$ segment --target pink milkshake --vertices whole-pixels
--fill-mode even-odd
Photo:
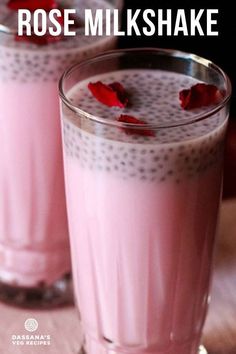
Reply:
[[[62,162],[58,93],[57,82],[62,72],[69,65],[115,46],[115,37],[84,37],[83,28],[79,28],[79,34],[75,37],[66,39],[41,46],[28,41],[16,41],[14,35],[0,32],[0,95],[1,99],[0,112],[0,138],[1,142],[0,161],[0,290],[2,300],[16,302],[25,302],[30,305],[30,294],[34,293],[33,303],[38,299],[43,302],[58,301],[67,286],[63,280],[70,271],[70,257]],[[16,13],[8,9],[5,0],[0,6],[0,23],[4,24],[10,28],[16,23]],[[76,2],[82,15],[87,7],[94,9],[98,7],[105,8],[111,7],[110,3],[102,0],[82,0]],[[46,292],[47,299],[43,298]]]
[[[99,62],[103,60],[108,72],[94,76],[95,60],[74,68],[75,81],[72,85],[72,71],[67,73],[61,81],[62,113],[64,147],[66,190],[75,293],[85,334],[85,349],[88,354],[140,353],[167,354],[197,354],[207,307],[213,248],[221,189],[223,144],[227,121],[226,108],[205,107],[197,110],[185,111],[179,105],[178,92],[201,81],[183,73],[169,71],[165,68],[150,69],[150,63],[160,63],[163,55],[169,60],[169,54],[164,52],[159,57],[158,52],[147,50],[143,56],[142,51],[127,52],[127,61],[123,55],[113,54],[117,70],[110,70],[112,55],[100,57]],[[99,81],[106,84],[120,82],[130,95],[131,105],[124,109],[107,107],[96,100],[88,89],[88,83]],[[127,114],[142,119],[153,127],[152,134],[133,134],[118,124],[116,118],[121,114]],[[79,75],[90,65],[92,76],[79,80]],[[131,69],[139,59],[143,60],[140,68]],[[197,115],[202,115],[208,112],[210,117],[196,120]],[[176,59],[172,59],[174,68]]]

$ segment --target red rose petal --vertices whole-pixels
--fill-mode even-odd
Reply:
[[[25,35],[21,36],[15,35],[15,39],[16,41],[29,42],[39,45],[44,46],[42,45],[47,45],[54,42],[59,41],[63,39],[63,36],[51,36],[49,33],[43,36],[38,36],[34,34],[33,34],[30,36]]]
[[[125,127],[122,128],[122,129],[126,134],[130,135],[135,134],[144,136],[153,137],[155,136],[155,131],[148,129],[137,129]],[[147,123],[135,117],[127,115],[120,115],[120,116],[117,120],[120,122],[142,125],[145,126]]]
[[[108,85],[108,86],[114,90],[117,94],[121,103],[122,103],[124,107],[126,107],[128,103],[128,99],[126,90],[124,89],[123,84],[122,86],[119,82],[115,82]]]
[[[216,104],[222,99],[223,95],[221,91],[215,86],[209,84],[199,83],[189,88],[191,89],[186,89],[182,90],[179,94],[180,104],[183,109],[188,110],[205,106]]]
[[[126,107],[128,103],[128,99],[127,94],[124,88],[120,83],[116,82],[112,83],[108,85],[104,84],[100,81],[99,81],[95,83],[90,83],[88,84],[88,88],[91,92],[94,97],[100,102],[110,107],[114,107],[114,106],[122,108]]]
[[[31,11],[34,11],[38,9],[44,9],[45,11],[49,11],[53,9],[58,8],[57,2],[54,0],[10,0],[7,5],[10,9],[15,10],[23,9],[27,9]]]

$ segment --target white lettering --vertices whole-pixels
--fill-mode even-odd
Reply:
[[[178,36],[179,32],[183,32],[184,36],[187,36],[188,34],[187,21],[186,23],[185,10],[183,9],[179,9],[177,12],[176,21],[175,23],[174,36]]]
[[[120,31],[119,29],[120,25],[119,10],[118,9],[114,9],[114,35],[117,36],[124,36],[125,34],[125,32],[124,31]]]
[[[219,10],[217,9],[210,9],[208,10],[207,11],[207,35],[210,36],[218,36],[219,34],[219,32],[217,31],[212,31],[212,26],[217,24],[217,20],[213,20],[212,17],[213,14],[218,14],[219,12]]]
[[[110,9],[106,9],[106,35],[109,36],[111,35],[111,11]]]
[[[141,11],[141,9],[136,9],[134,15],[132,15],[132,11],[133,10],[129,9],[127,11],[127,34],[128,36],[132,36],[134,29],[134,31],[137,36],[141,36],[141,34],[136,22],[137,18]]]
[[[155,17],[155,11],[151,9],[146,9],[143,14],[143,18],[148,27],[147,27],[143,27],[143,31],[144,35],[149,36],[151,36],[155,34],[155,26],[153,22],[149,19],[149,14],[151,18],[152,17]],[[149,27],[149,31],[148,28]]]
[[[166,18],[164,21],[163,16],[163,11],[162,9],[158,9],[158,35],[161,36],[163,35],[163,26],[165,26],[167,27],[166,34],[171,37],[172,27],[171,21],[172,13],[171,9],[167,9],[166,12]]]
[[[192,9],[191,8],[190,15],[190,24],[191,22],[190,28],[191,28],[190,32],[192,36],[195,36],[196,32],[196,28],[200,36],[204,36],[204,33],[201,26],[200,21],[201,18],[204,12],[204,9],[200,9],[196,16],[196,10]]]
[[[64,35],[67,36],[75,36],[76,33],[75,30],[70,30],[70,27],[75,24],[75,23],[74,19],[70,19],[70,15],[75,14],[76,14],[76,10],[74,9],[68,9],[64,10]]]
[[[101,9],[97,9],[95,13],[95,18],[93,18],[92,10],[90,9],[85,9],[85,35],[87,36],[91,35],[94,36],[99,35],[97,36],[102,36],[103,34],[103,10]]]
[[[18,11],[18,34],[19,36],[23,36],[25,33],[27,36],[31,35],[31,26],[30,22],[31,18],[31,13],[29,10],[21,9],[19,10]]]
[[[41,9],[38,9],[34,11],[34,34],[38,36],[44,36],[47,32],[47,16],[46,11]]]
[[[126,36],[133,36],[131,35],[141,36],[142,32],[146,36],[152,36],[154,35],[161,36],[165,35],[170,36],[178,36],[179,34],[195,36],[195,35],[206,36],[218,36],[217,21],[218,9],[199,9],[201,10],[191,9],[188,10],[180,9],[173,15],[171,9],[158,9],[156,13],[153,9],[145,9],[142,13],[141,9],[127,9],[127,17],[126,30],[120,30],[120,13],[118,9],[97,9],[93,12],[92,9],[85,9],[84,14],[85,36]],[[63,32],[65,36],[75,36],[76,32],[75,25],[76,9],[63,9],[63,15],[60,9],[53,9],[47,13],[44,9],[38,9],[31,13],[28,9],[20,9],[18,12],[18,35],[21,36],[25,35],[30,36],[32,31],[35,36],[43,36],[48,33],[52,36],[58,36]],[[144,25],[139,28],[138,21],[141,15]]]
[[[61,26],[57,19],[55,16],[56,14],[56,17],[61,17],[61,11],[58,9],[53,9],[49,14],[49,18],[51,22],[54,27],[49,27],[49,31],[50,35],[55,36],[56,36],[60,35],[61,31]]]

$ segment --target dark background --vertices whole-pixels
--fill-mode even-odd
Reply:
[[[119,37],[119,47],[154,47],[171,48],[191,52],[207,58],[211,60],[223,68],[229,76],[233,84],[233,97],[231,103],[231,119],[236,116],[236,94],[235,90],[236,82],[236,60],[234,55],[236,40],[236,24],[235,13],[232,5],[232,1],[224,0],[220,1],[216,0],[197,0],[178,0],[126,0],[123,15],[122,27],[125,29],[126,17],[126,8],[137,9],[139,8],[143,10],[149,8],[156,10],[159,8],[162,9],[172,9],[173,15],[177,9],[183,9],[188,10],[189,8],[198,9],[219,9],[219,14],[213,17],[218,19],[218,24],[217,28],[219,32],[219,36],[193,36],[195,37],[181,35],[177,37],[171,36],[172,37],[155,35],[151,37],[141,36]],[[142,24],[141,20],[138,23],[141,29]]]

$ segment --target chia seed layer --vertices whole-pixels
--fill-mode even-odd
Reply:
[[[223,111],[198,122],[170,128],[161,128],[156,130],[155,138],[137,135],[127,135],[123,130],[116,126],[106,125],[80,117],[64,105],[63,109],[64,135],[64,144],[66,154],[76,159],[84,167],[113,173],[122,178],[138,178],[142,180],[159,181],[170,179],[180,182],[183,178],[195,176],[222,160],[222,147],[225,133],[226,119]],[[168,72],[148,70],[123,70],[91,78],[76,85],[68,94],[70,101],[77,107],[90,114],[104,118],[108,121],[115,121],[120,114],[128,114],[152,124],[178,124],[180,121],[186,123],[195,117],[196,113],[204,113],[212,107],[206,107],[196,110],[186,111],[181,108],[179,103],[178,94],[181,89],[188,88],[197,83],[196,79],[180,74]],[[87,88],[88,82],[95,82],[99,80],[107,84],[118,80],[125,87],[130,95],[131,105],[124,109],[107,107],[96,100]]]

